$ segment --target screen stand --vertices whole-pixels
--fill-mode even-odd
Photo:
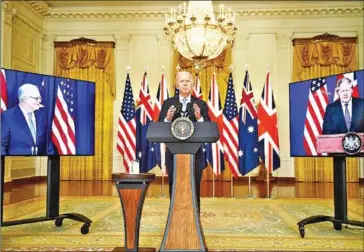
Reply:
[[[1,203],[0,224],[1,227],[24,224],[44,221],[55,220],[55,225],[58,227],[62,226],[63,219],[71,219],[77,221],[85,223],[81,228],[81,233],[86,235],[89,231],[89,228],[92,222],[91,220],[84,216],[76,213],[67,213],[59,215],[60,187],[60,156],[48,156],[47,173],[47,189],[46,212],[46,216],[42,217],[19,220],[3,222],[3,207],[4,185],[5,156],[1,156],[1,171],[0,176],[1,182],[0,205]]]
[[[304,238],[305,232],[304,226],[308,224],[319,223],[319,222],[330,221],[332,222],[335,230],[342,230],[342,224],[346,224],[364,227],[364,222],[348,220],[347,215],[347,196],[346,173],[346,160],[344,156],[340,157],[334,157],[334,207],[335,217],[320,215],[312,216],[302,220],[297,223],[301,237]]]

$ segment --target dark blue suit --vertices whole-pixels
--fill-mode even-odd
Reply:
[[[205,167],[203,166],[204,162],[204,154],[201,146],[197,152],[195,156],[195,184],[197,200],[198,207],[200,210],[200,184],[202,177],[202,172]],[[177,108],[180,103],[179,97],[178,95],[164,101],[161,110],[158,120],[159,122],[163,122],[167,114],[168,109],[173,105]],[[169,188],[170,196],[172,195],[173,175],[173,156],[167,147],[165,158],[166,158],[166,165],[168,174]],[[209,122],[210,120],[208,114],[208,110],[207,106],[205,102],[192,96],[191,97],[191,104],[196,103],[200,109],[200,115],[204,118],[204,122]],[[191,121],[196,122],[196,117],[192,113],[188,116]],[[175,114],[172,120],[180,116]]]
[[[348,131],[345,121],[343,109],[340,100],[336,101],[333,103],[328,105],[326,109],[324,118],[323,127],[323,134],[341,134],[345,133],[350,132],[364,133],[364,99],[356,98],[352,98],[352,112],[350,129]]]
[[[46,116],[44,112],[39,110],[34,112],[36,123],[36,142],[35,144],[30,130],[26,120],[19,106],[18,105],[1,113],[1,155],[32,155],[32,147],[36,146],[38,149],[37,155],[46,155],[47,124]]]

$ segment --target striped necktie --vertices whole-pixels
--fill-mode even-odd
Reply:
[[[31,112],[28,112],[29,126],[34,142],[35,144],[36,142],[36,130],[35,125],[33,121],[32,114]]]
[[[344,114],[346,126],[349,132],[350,130],[351,120],[348,108],[348,103],[346,103],[345,106],[345,112]]]

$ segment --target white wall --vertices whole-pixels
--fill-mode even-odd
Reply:
[[[259,101],[265,79],[267,63],[271,74],[271,80],[278,113],[280,145],[282,165],[275,175],[285,177],[294,177],[293,160],[290,156],[289,141],[289,123],[288,90],[292,74],[292,38],[310,37],[327,32],[342,36],[359,36],[359,67],[363,69],[363,11],[358,2],[341,1],[333,3],[326,7],[327,2],[289,2],[277,1],[273,3],[231,1],[226,4],[238,12],[237,21],[239,29],[237,33],[233,54],[234,80],[237,98],[239,102],[244,76],[244,65],[248,64],[256,102]],[[134,97],[137,97],[145,65],[148,67],[148,79],[151,95],[155,97],[161,73],[160,67],[164,64],[168,84],[172,81],[171,75],[172,67],[172,50],[163,32],[164,16],[171,8],[178,6],[178,1],[172,7],[171,2],[161,3],[154,6],[137,3],[137,7],[124,6],[114,7],[89,7],[85,6],[54,8],[45,20],[46,36],[43,40],[43,46],[38,64],[46,74],[53,74],[53,66],[54,54],[53,41],[68,41],[82,36],[100,41],[116,41],[115,58],[117,91],[116,95],[117,99],[114,104],[114,143],[116,138],[116,124],[118,119],[124,88],[127,66],[131,66],[131,79],[133,87]],[[123,171],[121,158],[114,145],[113,172]],[[363,168],[361,168],[361,177],[364,176]],[[4,45],[9,45],[6,40]]]

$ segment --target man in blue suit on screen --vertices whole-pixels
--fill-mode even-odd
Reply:
[[[353,85],[351,80],[347,78],[341,78],[337,84],[336,91],[340,99],[328,105],[326,109],[324,118],[323,127],[323,134],[343,134],[349,132],[364,133],[364,99],[352,97],[353,89]]]
[[[38,87],[32,84],[23,84],[18,91],[19,104],[5,111],[1,115],[1,155],[46,155],[47,121],[45,113],[40,108],[44,107],[41,103],[42,99]]]

